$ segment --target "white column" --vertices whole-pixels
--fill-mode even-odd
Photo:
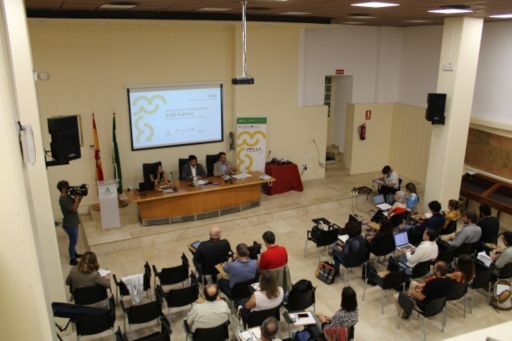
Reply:
[[[447,93],[446,108],[446,125],[438,125],[433,127],[430,147],[430,151],[425,189],[425,205],[432,200],[439,200],[445,208],[449,199],[458,199],[463,172],[465,151],[466,147],[471,114],[483,22],[482,18],[453,17],[445,19],[443,32],[441,53],[437,89],[437,93]],[[454,71],[446,71],[442,68],[451,62]]]

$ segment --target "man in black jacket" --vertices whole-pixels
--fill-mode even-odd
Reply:
[[[226,262],[232,253],[229,241],[225,239],[221,239],[221,229],[217,226],[210,227],[209,233],[210,239],[202,242],[198,246],[193,259],[196,269],[200,275],[205,275],[209,274],[212,275],[212,279],[215,283],[216,279],[217,270],[215,269],[215,265]]]
[[[489,243],[496,244],[498,236],[499,230],[499,221],[497,217],[491,216],[491,208],[488,204],[483,204],[479,206],[480,219],[477,225],[481,228],[482,232],[481,239],[480,238],[481,243]]]

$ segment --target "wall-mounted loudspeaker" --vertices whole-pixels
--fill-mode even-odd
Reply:
[[[429,93],[427,99],[426,120],[431,122],[433,124],[443,124],[444,126],[445,120],[445,112],[446,94],[434,93]]]
[[[51,144],[50,144],[52,156],[57,162],[67,163],[70,160],[79,159],[81,156],[78,120],[78,116],[65,116],[48,118],[48,129],[51,136]]]

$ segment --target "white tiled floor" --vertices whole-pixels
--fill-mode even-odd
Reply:
[[[312,227],[311,218],[324,217],[339,224],[345,224],[349,213],[354,211],[366,217],[372,206],[364,196],[359,196],[356,206],[349,195],[353,186],[371,185],[370,179],[377,174],[349,176],[344,169],[329,166],[326,179],[304,182],[304,192],[291,192],[270,197],[264,195],[260,207],[243,212],[209,220],[154,227],[143,227],[137,222],[135,206],[131,206],[121,209],[123,227],[104,232],[99,226],[97,211],[83,218],[79,251],[90,248],[98,254],[102,267],[108,268],[120,276],[141,272],[143,263],[147,260],[158,267],[178,265],[182,251],[190,258],[187,245],[196,240],[207,238],[207,230],[211,224],[219,224],[223,230],[223,237],[227,238],[233,247],[240,242],[249,243],[256,240],[261,242],[261,234],[268,229],[276,232],[278,243],[287,247],[289,254],[289,265],[294,282],[302,278],[310,279],[316,287],[316,311],[331,314],[339,308],[341,288],[345,285],[351,285],[358,292],[359,306],[359,322],[356,327],[356,340],[415,340],[421,337],[421,322],[415,318],[402,322],[400,331],[395,328],[398,319],[390,294],[385,299],[385,310],[382,316],[379,309],[381,290],[377,287],[370,287],[364,302],[361,298],[364,284],[360,276],[360,268],[349,274],[346,284],[339,277],[333,285],[327,285],[317,280],[314,275],[318,260],[317,251],[313,244],[308,244],[308,255],[304,258],[304,246],[306,231]],[[429,340],[439,340],[506,321],[512,319],[512,312],[498,311],[487,305],[483,294],[476,292],[473,313],[462,318],[462,301],[448,306],[448,323],[444,334],[440,329],[440,315],[427,323]],[[180,323],[186,313],[187,308],[168,314],[173,328],[172,340],[186,340]],[[66,235],[58,228],[58,234],[64,277],[68,272],[66,249]],[[134,326],[129,333],[132,338],[147,331]],[[98,336],[83,339],[111,340],[107,332]],[[122,324],[122,317],[119,311],[116,326]],[[282,324],[283,338],[287,333],[286,327]],[[65,339],[74,340],[74,335],[69,335]],[[88,246],[83,231],[87,231]],[[327,259],[327,254],[322,251],[322,258]]]

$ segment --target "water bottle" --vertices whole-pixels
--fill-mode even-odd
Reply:
[[[193,180],[192,182],[194,187],[198,187],[199,183],[198,185],[198,179],[196,175],[195,177],[194,175]]]

